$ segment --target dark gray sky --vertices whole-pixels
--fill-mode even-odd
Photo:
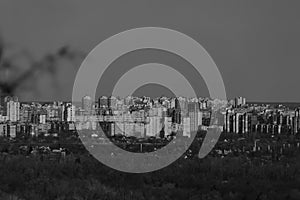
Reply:
[[[300,45],[300,1],[234,1],[228,0],[224,1],[176,0],[110,0],[104,1],[100,0],[94,1],[71,0],[67,1],[48,1],[32,0],[22,1],[0,0],[0,31],[6,42],[18,47],[27,49],[38,58],[50,52],[54,52],[62,46],[68,44],[85,52],[89,52],[100,42],[112,35],[131,28],[150,26],[156,26],[174,29],[184,33],[198,41],[209,53],[216,63],[223,77],[228,97],[243,96],[252,101],[300,101],[300,92],[298,92],[298,86],[300,71],[299,49]],[[74,77],[80,64],[71,67],[71,64],[62,62],[58,73],[55,78],[56,86],[52,85],[54,81],[45,74],[38,77],[37,84],[38,90],[30,91],[20,90],[19,94],[23,100],[65,100],[70,99]]]

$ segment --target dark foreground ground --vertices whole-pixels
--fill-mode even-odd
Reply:
[[[251,199],[257,200],[270,199],[274,200],[291,199],[300,199],[300,154],[296,153],[273,160],[267,161],[262,156],[248,156],[244,154],[236,155],[232,154],[222,157],[211,155],[201,160],[195,155],[184,156],[171,165],[159,171],[143,174],[128,174],[119,172],[109,168],[100,163],[86,152],[68,153],[64,159],[58,160],[49,156],[39,156],[2,153],[0,157],[0,199],[27,199],[34,200],[47,199],[51,200],[60,199],[92,199],[132,200],[155,199],[173,200],[180,199],[191,200],[228,199],[244,200]]]

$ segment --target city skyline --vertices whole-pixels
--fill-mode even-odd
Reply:
[[[252,199],[261,200],[300,200],[300,93],[297,89],[300,71],[299,49],[300,45],[300,1],[267,0],[263,1],[147,0],[74,0],[52,1],[29,0],[23,1],[0,0],[0,199],[22,200],[85,199],[136,200],[222,200]]]

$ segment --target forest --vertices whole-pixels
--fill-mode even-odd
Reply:
[[[46,157],[39,157],[31,155],[12,154],[2,151],[0,158],[0,199],[13,199],[17,200],[26,199],[36,200],[43,199],[79,199],[102,199],[121,200],[162,199],[166,200],[183,199],[199,200],[217,199],[234,199],[238,200],[243,199],[275,199],[300,199],[300,156],[296,154],[271,162],[263,162],[257,157],[248,157],[244,155],[230,155],[221,158],[210,155],[203,159],[199,159],[195,153],[188,158],[183,156],[175,162],[167,167],[155,172],[140,174],[131,174],[119,172],[104,165],[94,158],[79,145],[73,148],[82,150],[77,152],[69,152],[64,159],[53,159]],[[194,142],[190,148],[194,152],[198,152],[199,143]]]

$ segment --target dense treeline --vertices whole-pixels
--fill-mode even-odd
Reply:
[[[8,142],[4,137],[0,142],[0,199],[27,199],[34,200],[47,199],[51,200],[56,199],[117,199],[133,200],[150,199],[205,199],[238,199],[273,199],[300,199],[300,155],[298,150],[289,156],[284,156],[277,160],[266,162],[261,157],[242,154],[238,155],[231,154],[223,158],[210,155],[203,159],[198,159],[197,154],[201,145],[201,139],[205,136],[205,132],[199,132],[189,151],[173,164],[159,171],[143,174],[128,174],[116,171],[102,164],[91,156],[76,137],[66,137],[55,142],[45,139],[44,142],[54,148],[65,147],[69,151],[65,159],[54,159],[49,155],[20,154],[18,146],[28,143],[33,146],[40,144],[39,140]],[[237,139],[236,135],[222,134],[216,147],[220,146],[225,138],[230,140]],[[251,144],[255,138],[248,137],[246,144]]]
[[[77,156],[71,155],[67,156],[65,161],[61,162],[46,159],[42,160],[32,157],[27,157],[19,155],[10,155],[4,159],[2,155],[0,162],[0,192],[1,198],[30,199],[137,199],[258,199],[300,199],[300,172],[299,174],[300,165],[299,156],[291,159],[263,165],[262,163],[242,157],[226,157],[222,159],[218,158],[208,157],[202,160],[196,158],[188,159],[180,159],[167,168],[155,172],[144,174],[128,174],[115,171],[101,164],[91,156],[83,155]]]

